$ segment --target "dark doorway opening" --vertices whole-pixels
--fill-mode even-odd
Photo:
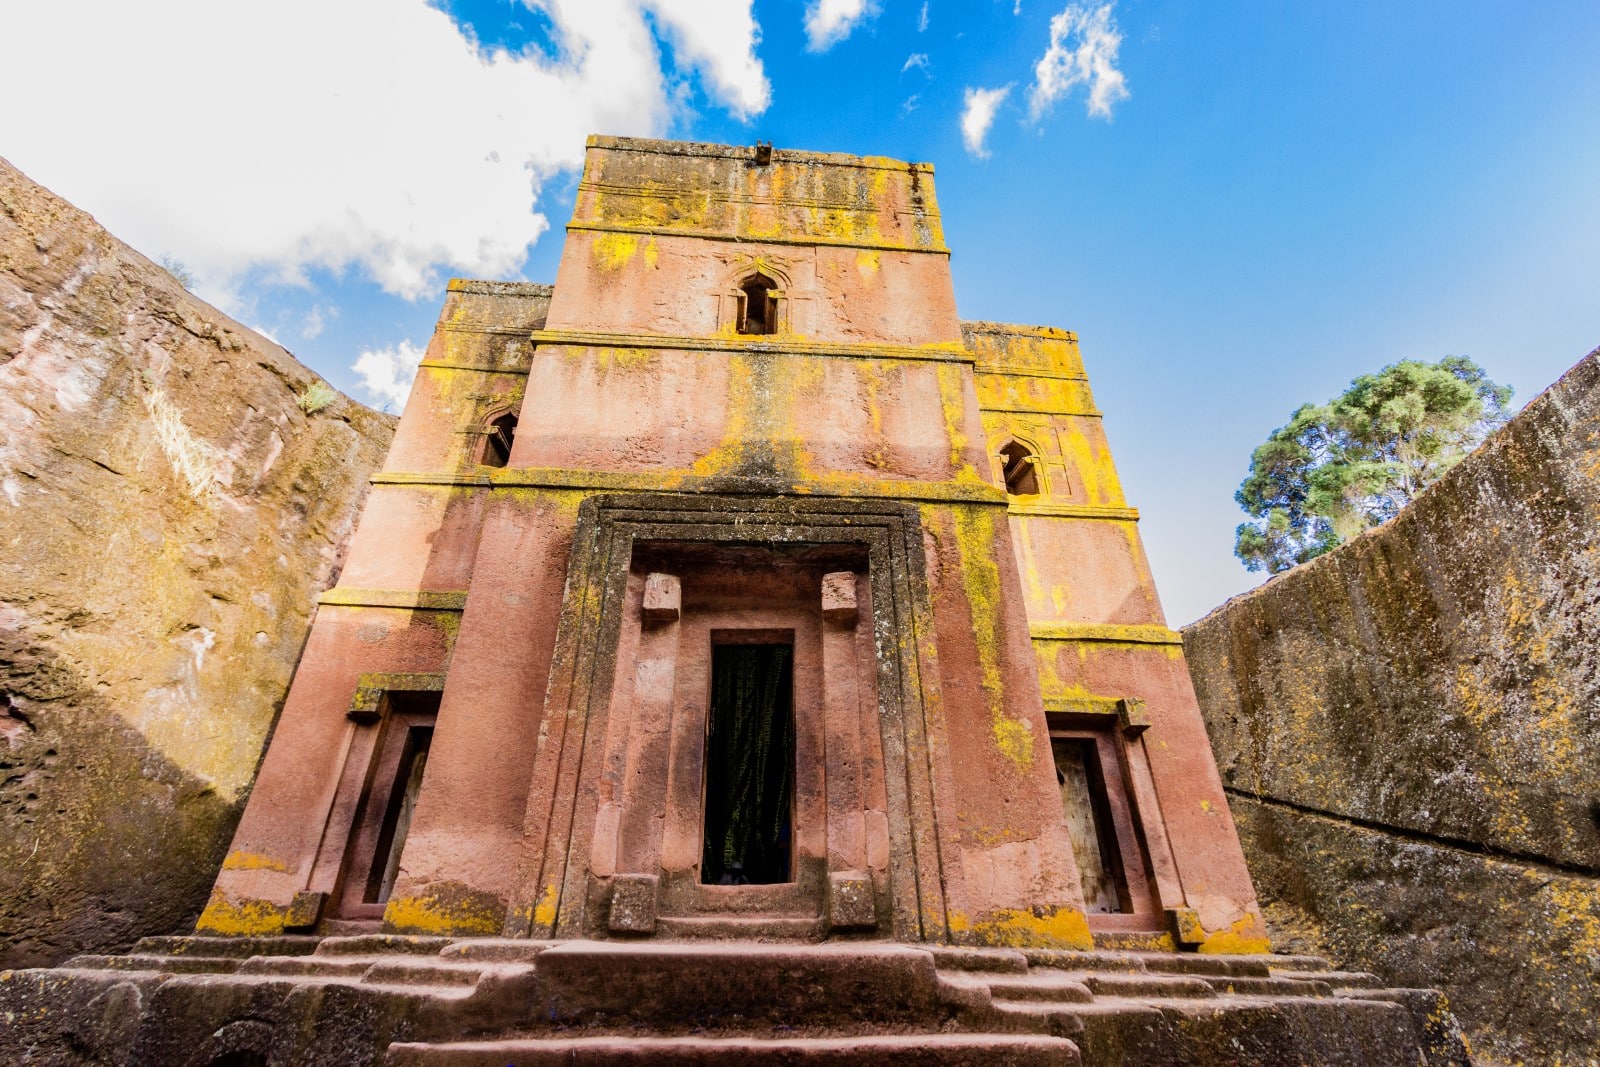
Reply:
[[[365,774],[366,778],[346,848],[346,867],[337,893],[339,918],[365,920],[380,919],[396,881],[413,814],[420,795],[442,694],[437,691],[395,691],[384,693],[385,711]]]
[[[706,749],[705,831],[701,878],[704,884],[728,885],[785,883],[790,881],[795,747],[795,727],[793,711],[792,646],[787,644],[717,644],[712,648],[712,678]]]
[[[376,849],[376,860],[371,869],[364,899],[367,903],[386,903],[396,881],[401,856],[420,789],[433,734],[433,727],[412,725],[405,730],[402,750],[394,783],[390,791]]]
[[[1097,743],[1093,739],[1054,736],[1052,740],[1052,749],[1066,817],[1087,911],[1094,913],[1128,912],[1126,879],[1117,845],[1117,834]]]

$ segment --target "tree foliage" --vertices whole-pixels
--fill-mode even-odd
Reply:
[[[1489,379],[1483,369],[1466,356],[1448,356],[1433,364],[1408,359],[1355,379],[1344,393],[1323,405],[1304,404],[1252,454],[1250,471],[1234,498],[1253,520],[1237,527],[1235,553],[1249,569],[1277,573],[1323,553],[1361,532],[1390,518],[1506,421],[1512,390]]]

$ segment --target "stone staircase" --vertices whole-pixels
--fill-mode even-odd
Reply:
[[[110,1067],[355,1067],[518,1067],[560,1063],[1033,1064],[1163,1067],[1182,1064],[1452,1067],[1470,1062],[1453,1022],[1434,992],[1384,989],[1372,975],[1333,971],[1322,959],[1294,956],[1206,956],[1144,952],[1010,951],[848,941],[793,943],[670,940],[567,942],[362,935],[244,939],[181,937],[144,939],[126,956],[81,956],[58,968],[0,974],[0,1063]]]

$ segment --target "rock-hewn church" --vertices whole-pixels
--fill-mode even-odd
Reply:
[[[1272,956],[1176,635],[1168,629],[1071,332],[959,320],[930,166],[878,158],[593,137],[555,285],[455,281],[336,585],[325,593],[280,719],[198,931],[67,972],[30,972],[39,1004],[106,1026],[90,1007],[131,981],[143,998],[116,1009],[136,1062],[478,1064],[785,1056],[841,1062],[1215,1063],[1342,1062],[1452,1062],[1452,1036],[1428,993],[1372,990],[1310,958]]]

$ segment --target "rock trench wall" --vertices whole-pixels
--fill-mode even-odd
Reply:
[[[372,473],[386,450],[395,422],[335,393],[309,415],[299,402],[318,377],[282,349],[190,295],[170,274],[110,236],[90,218],[0,160],[0,967],[52,964],[77,952],[120,949],[142,935],[183,930],[204,904],[304,641],[318,592],[330,582]]]
[[[1485,1059],[1532,1064],[1600,1063],[1600,554],[1600,353],[1597,349],[1391,523],[1231,601],[1184,631],[1185,650],[1250,866],[1279,939],[1379,974],[1395,984],[1443,987]]]

